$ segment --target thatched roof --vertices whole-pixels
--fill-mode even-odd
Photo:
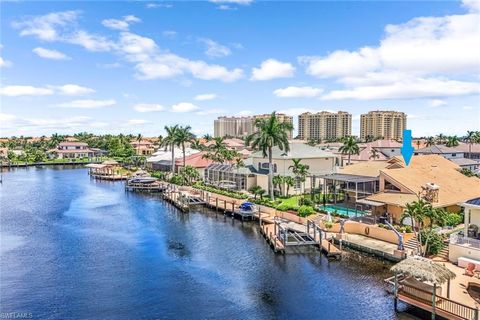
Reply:
[[[446,267],[440,264],[436,263],[429,259],[422,257],[418,256],[414,256],[406,259],[393,266],[390,270],[397,273],[403,273],[409,275],[418,279],[419,280],[429,282],[435,284],[440,285],[451,279],[455,278],[456,275],[450,270]]]

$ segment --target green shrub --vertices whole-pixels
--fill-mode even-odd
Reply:
[[[408,225],[403,226],[405,227],[405,232],[408,233],[412,233],[413,231],[413,230],[412,226]]]
[[[313,201],[307,198],[302,198],[300,201],[301,205],[309,206],[313,206]]]
[[[423,230],[421,231],[421,235],[422,245],[423,245],[427,244],[426,253],[430,255],[434,255],[439,253],[442,249],[444,245],[443,239],[441,235],[432,230]],[[428,239],[428,244],[427,242]]]
[[[226,196],[237,199],[247,199],[248,197],[247,195],[239,192],[221,189],[209,186],[205,186],[202,182],[197,182],[192,186],[198,189],[205,190],[205,191],[214,193]]]
[[[310,215],[314,213],[315,212],[314,208],[310,206],[303,205],[299,207],[298,211],[298,215],[302,217],[305,217]]]
[[[445,225],[448,226],[454,227],[462,223],[463,221],[463,217],[461,214],[455,213],[450,213],[446,216],[445,221]]]
[[[181,176],[177,174],[176,174],[170,178],[169,182],[173,184],[179,185],[183,185],[184,181],[184,178]]]

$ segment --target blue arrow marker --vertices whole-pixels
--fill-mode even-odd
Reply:
[[[407,129],[403,130],[403,144],[401,148],[401,153],[404,160],[407,166],[408,166],[412,157],[414,150],[413,146],[412,145],[412,134],[411,130],[405,130]]]

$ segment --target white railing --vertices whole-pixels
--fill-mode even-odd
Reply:
[[[468,246],[473,248],[480,249],[480,240],[463,236],[456,234],[451,234],[450,237],[450,242],[451,244],[464,245],[468,245]]]

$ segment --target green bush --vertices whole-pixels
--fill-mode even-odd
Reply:
[[[177,174],[176,174],[170,178],[169,182],[173,184],[179,185],[183,185],[184,181],[184,178],[181,176]]]
[[[412,226],[408,225],[403,226],[405,227],[405,232],[408,233],[412,233],[413,231],[413,230]]]
[[[446,216],[445,221],[445,225],[448,226],[454,227],[462,223],[463,221],[463,217],[461,214],[455,213],[450,213]]]
[[[313,206],[313,201],[307,198],[302,198],[300,201],[301,205],[309,206]]]
[[[303,205],[299,207],[298,211],[298,215],[302,217],[305,217],[310,215],[314,213],[315,212],[314,208],[310,206]]]
[[[294,206],[284,203],[281,204],[277,206],[276,207],[277,210],[284,211],[292,210],[297,211],[299,210],[299,208],[298,206]]]
[[[209,186],[205,186],[202,182],[197,182],[192,186],[198,189],[205,190],[205,191],[214,193],[226,196],[237,199],[247,199],[248,197],[247,195],[239,192],[221,189]]]
[[[423,245],[427,244],[426,253],[430,255],[434,255],[439,253],[441,251],[444,246],[444,244],[442,236],[434,231],[435,230],[423,230],[421,231],[421,235],[422,245]],[[428,240],[428,245],[427,242],[427,238]]]

